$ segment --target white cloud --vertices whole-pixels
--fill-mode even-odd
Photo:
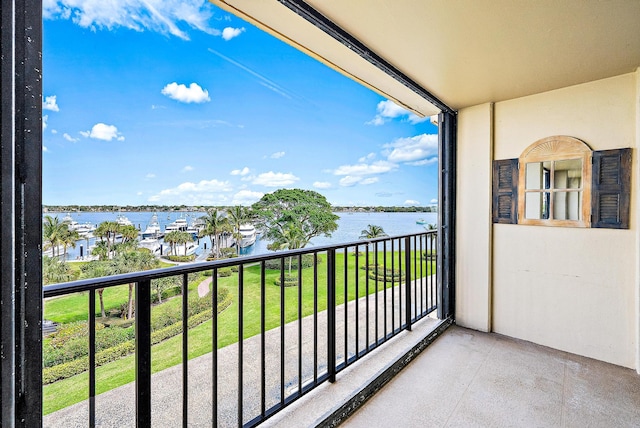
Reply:
[[[317,181],[313,183],[313,187],[320,189],[326,189],[331,188],[331,183],[329,182],[321,182]]]
[[[227,27],[223,29],[221,36],[225,41],[228,41],[238,36],[245,31],[245,27],[239,28]]]
[[[350,187],[355,185],[362,181],[363,177],[359,176],[350,176],[348,175],[339,180],[340,187],[341,186],[346,187]]]
[[[298,181],[300,179],[294,175],[290,173],[276,173],[272,171],[260,174],[252,180],[252,184],[256,184],[265,186],[270,187],[280,187],[290,185]]]
[[[149,198],[149,202],[156,202],[170,204],[215,204],[219,202],[221,197],[220,193],[229,192],[234,190],[229,182],[213,179],[211,180],[203,180],[197,183],[189,182],[182,183],[176,187],[165,189]]]
[[[43,146],[42,149],[43,152],[48,152],[48,148],[45,146]]]
[[[419,123],[428,120],[429,117],[422,118],[389,100],[378,102],[376,116],[370,121],[365,123],[367,124],[377,126],[381,125],[392,119],[406,117],[406,120],[413,124]]]
[[[51,132],[52,134],[56,134],[59,132],[55,129],[52,129]]]
[[[102,123],[97,123],[92,127],[91,131],[80,131],[80,134],[85,137],[88,137],[101,140],[108,141],[115,139],[119,141],[124,141],[125,138],[118,132],[117,127],[113,125],[109,125]]]
[[[68,133],[64,133],[63,136],[64,139],[71,142],[75,142],[80,141],[78,140],[80,139],[71,137]]]
[[[42,107],[44,110],[49,110],[57,112],[59,111],[59,107],[57,104],[56,99],[56,95],[51,95],[53,96],[46,96],[43,102]]]
[[[238,169],[232,170],[230,174],[232,175],[236,175],[245,176],[248,174],[249,174],[250,170],[248,167],[244,167],[243,169]]]
[[[404,138],[400,138],[391,143],[384,145],[385,150],[383,153],[390,162],[401,162],[410,163],[414,165],[422,165],[437,161],[438,149],[438,136],[434,134],[422,134],[412,137]]]
[[[285,154],[285,152],[283,151],[278,151],[280,152],[276,152],[270,155],[270,158],[277,159],[282,158]]]
[[[194,168],[192,166],[188,165],[186,166],[182,169],[182,172],[189,172],[194,170]]]
[[[168,84],[162,89],[161,93],[172,99],[185,103],[201,103],[210,101],[207,89],[203,90],[197,83],[191,83],[188,88],[183,84],[177,84],[177,82],[173,82]]]
[[[143,192],[139,191],[135,194],[138,196],[142,196],[143,194]]]
[[[181,27],[188,27],[214,35],[219,35],[221,31],[209,27],[208,23],[213,14],[212,5],[205,1],[199,0],[144,0],[140,1],[124,0],[43,0],[43,18],[48,19],[71,19],[76,25],[94,30],[106,28],[110,30],[119,27],[123,27],[138,31],[153,31],[163,34],[170,34],[188,41],[189,36]]]
[[[153,173],[150,173],[146,174],[145,178],[148,179],[152,179],[156,178],[156,175]]]
[[[375,159],[376,155],[375,153],[369,153],[369,154],[365,156],[358,159],[358,162],[363,163],[373,161],[371,160]]]
[[[233,194],[232,203],[234,205],[250,205],[256,202],[261,199],[264,193],[247,190],[241,190],[234,195]]]
[[[438,200],[434,198],[435,199],[431,199],[430,202],[430,204],[437,204],[438,202]]]
[[[404,205],[411,206],[421,205],[420,204],[420,202],[416,200],[408,199],[409,200],[405,200]]]
[[[48,115],[43,115],[42,118],[42,126],[43,132],[47,127]]]
[[[336,175],[345,175],[360,176],[378,174],[389,172],[397,168],[398,166],[392,162],[384,161],[378,161],[370,164],[362,163],[354,165],[342,165],[332,172]]]
[[[379,181],[379,178],[377,177],[368,177],[370,178],[363,179],[360,183],[360,184],[365,185],[373,184]]]

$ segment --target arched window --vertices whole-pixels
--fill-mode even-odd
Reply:
[[[567,226],[574,227],[590,227],[591,197],[591,165],[592,151],[583,141],[567,136],[555,136],[538,140],[527,148],[519,158],[518,194],[523,196],[518,199],[518,211],[519,223],[525,224]]]

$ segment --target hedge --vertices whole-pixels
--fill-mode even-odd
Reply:
[[[308,268],[314,266],[314,258],[313,254],[306,254],[302,256],[302,269]],[[272,270],[279,270],[281,266],[281,259],[271,259],[266,261],[265,262],[265,268]],[[291,268],[297,270],[298,268],[298,256],[293,256],[291,260]],[[285,268],[288,268],[289,264],[289,256],[284,261]],[[317,264],[320,264],[321,260],[319,256],[317,259]]]
[[[298,276],[296,275],[291,275],[285,274],[284,277],[284,286],[287,287],[291,287],[298,286]],[[279,275],[275,280],[274,282],[276,286],[281,286],[281,278]]]
[[[89,364],[88,357],[86,355],[70,361],[50,367],[43,368],[43,384],[49,384],[81,373],[89,369]],[[135,348],[135,344],[134,340],[130,340],[96,353],[96,367],[103,365],[121,358],[134,352]],[[182,333],[182,322],[180,321],[171,325],[152,332],[151,337],[151,341],[152,345],[156,344],[169,338],[178,335]],[[220,313],[231,305],[232,301],[232,296],[228,289],[223,288],[218,291],[218,297],[217,312]],[[212,312],[208,309],[190,316],[188,320],[188,328],[192,328],[206,321],[212,317]],[[199,299],[210,301],[211,299]]]

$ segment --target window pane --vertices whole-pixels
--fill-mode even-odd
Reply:
[[[550,189],[550,176],[551,162],[535,162],[526,164],[526,177],[525,188],[533,190],[546,189]]]
[[[530,219],[549,219],[549,206],[550,192],[529,192],[525,194],[525,218]]]
[[[581,188],[582,184],[582,159],[572,159],[570,160],[555,161],[554,166],[554,188],[559,189],[574,189]]]
[[[582,191],[574,191],[570,192],[554,192],[553,215],[553,219],[564,220],[581,220],[581,215]]]

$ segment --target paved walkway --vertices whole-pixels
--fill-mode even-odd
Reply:
[[[346,306],[347,328],[345,328],[345,304],[336,307],[336,351],[338,363],[344,362],[345,355],[354,356],[356,349],[355,307],[359,306],[358,349],[364,349],[368,326],[370,343],[374,341],[376,323],[381,338],[385,330],[385,323],[382,318],[386,304],[389,317],[386,324],[387,331],[391,331],[391,308],[394,307],[396,329],[404,314],[400,310],[399,293],[396,286],[393,294],[388,288],[385,296],[383,290],[378,293],[378,308],[379,320],[375,319],[375,295],[369,295],[369,319],[367,324],[365,298],[350,302]],[[285,395],[296,391],[298,383],[298,348],[302,349],[302,374],[303,384],[313,379],[314,365],[314,316],[307,316],[299,324],[297,320],[284,326],[285,343]],[[152,375],[152,414],[153,426],[168,427],[180,426],[182,414],[182,366],[178,365]],[[189,361],[189,427],[209,427],[212,423],[212,354],[210,353]],[[238,380],[238,343],[218,350],[218,426],[237,426]],[[135,426],[135,384],[131,383],[99,395],[96,399],[96,426],[101,427]],[[259,335],[243,340],[243,421],[246,422],[260,413],[260,366],[261,344]],[[267,408],[278,403],[280,399],[281,351],[280,345],[281,329],[277,327],[265,333],[266,351],[265,355],[266,403]],[[396,349],[396,354],[383,358],[368,356],[366,364],[356,364],[362,368],[362,378],[355,381],[350,377],[339,375],[342,391],[325,396],[325,407],[331,407],[338,400],[346,400],[360,385],[364,386],[374,371],[401,355]],[[88,402],[84,401],[44,417],[44,427],[85,427],[88,420]],[[327,371],[327,321],[326,311],[318,314],[317,321],[317,356],[319,374]],[[393,352],[393,348],[410,346],[395,338],[371,354],[379,355],[383,352]],[[420,323],[430,330],[437,322],[433,318]],[[415,342],[420,339],[413,331],[409,336],[409,340]],[[298,344],[298,330],[300,324],[302,328],[302,342]],[[321,405],[315,411],[322,416],[323,410]],[[307,417],[311,417],[314,412],[307,412]]]

